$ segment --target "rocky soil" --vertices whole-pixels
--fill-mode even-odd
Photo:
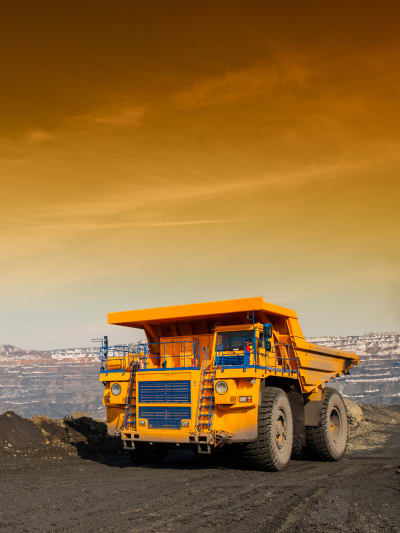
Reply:
[[[120,439],[108,437],[105,423],[93,419],[84,413],[78,412],[61,420],[55,420],[42,415],[36,416],[29,420],[10,411],[0,415],[0,455],[16,457],[64,458],[70,456],[79,456],[85,458],[92,458],[105,455],[115,456],[122,453]]]
[[[214,457],[197,457],[189,451],[171,451],[160,467],[135,467],[122,451],[119,442],[106,436],[105,425],[80,413],[58,421],[41,416],[28,420],[9,412],[0,416],[0,531],[24,532],[99,532],[220,531],[311,532],[396,532],[400,531],[400,406],[358,406],[349,402],[347,406],[351,427],[348,451],[340,462],[291,461],[286,471],[275,473],[257,472],[233,466],[222,466]]]

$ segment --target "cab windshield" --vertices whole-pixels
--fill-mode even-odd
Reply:
[[[217,350],[228,351],[244,351],[249,342],[252,343],[254,336],[254,330],[245,330],[241,331],[221,332],[217,334]]]

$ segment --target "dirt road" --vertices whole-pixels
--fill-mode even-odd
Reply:
[[[218,466],[207,458],[198,458],[188,452],[183,455],[171,452],[162,467],[134,467],[124,456],[117,459],[98,458],[89,460],[78,457],[28,457],[0,456],[0,530],[7,532],[33,531],[48,532],[117,532],[202,531],[329,532],[349,531],[362,532],[400,531],[400,413],[394,420],[367,423],[352,439],[350,449],[343,460],[337,463],[326,463],[306,461],[291,461],[286,471],[275,473],[266,473]]]

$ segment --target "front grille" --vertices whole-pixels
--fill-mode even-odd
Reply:
[[[175,406],[139,406],[139,418],[147,419],[149,428],[158,429],[181,429],[181,421],[184,419],[191,419],[191,407]]]
[[[191,403],[191,392],[190,381],[184,380],[171,380],[167,381],[153,381],[139,382],[139,403]]]
[[[244,364],[244,355],[233,355],[235,356],[227,355],[221,355],[223,356],[218,356],[215,358],[215,362],[216,366],[243,366]]]

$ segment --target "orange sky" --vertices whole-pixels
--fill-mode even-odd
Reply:
[[[22,2],[3,6],[0,21],[0,117],[1,242],[0,255],[1,293],[0,342],[40,348],[88,344],[91,337],[109,333],[112,341],[129,340],[131,332],[105,326],[107,311],[218,299],[261,295],[268,301],[297,309],[305,335],[348,334],[398,329],[400,321],[399,290],[400,51],[399,10],[396,2],[336,3],[330,7],[319,2],[272,8],[264,2],[155,2],[137,7],[134,2],[41,2]]]

